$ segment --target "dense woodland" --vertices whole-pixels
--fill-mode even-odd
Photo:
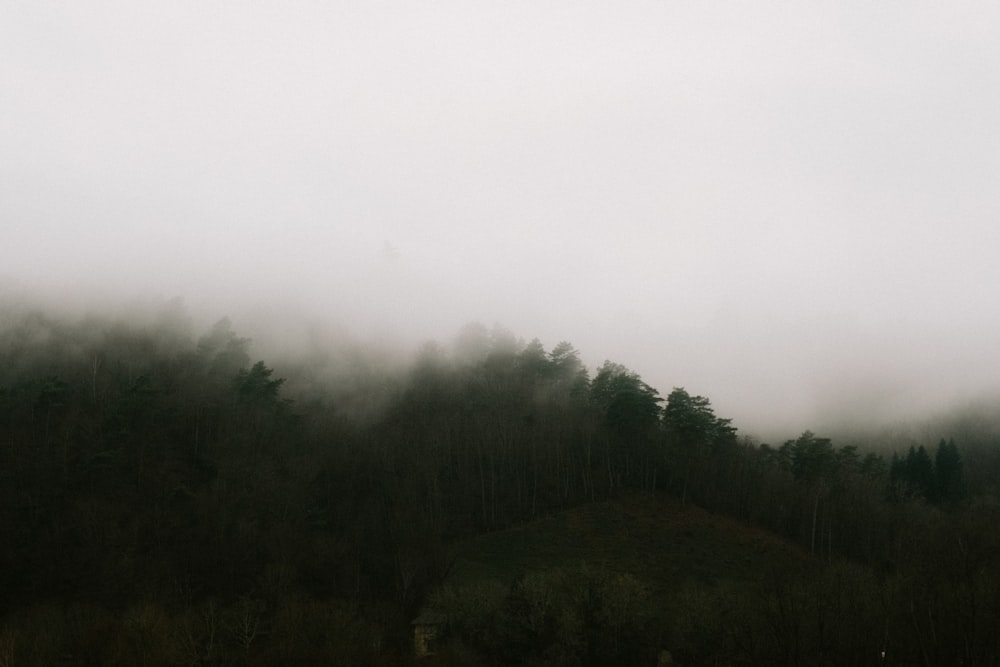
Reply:
[[[502,330],[469,325],[448,345],[426,344],[405,368],[389,368],[349,345],[280,363],[255,358],[252,345],[225,320],[199,333],[176,307],[136,324],[95,316],[65,320],[22,307],[6,314],[0,339],[0,665],[411,664],[410,620],[432,603],[449,618],[448,634],[434,664],[654,665],[665,648],[680,665],[997,664],[1000,659],[999,445],[994,422],[945,422],[933,439],[842,445],[808,431],[770,445],[742,436],[732,421],[716,415],[709,399],[674,387],[664,397],[632,370],[610,361],[590,371],[570,343],[525,342]],[[455,543],[577,506],[632,494],[658,494],[758,527],[798,545],[807,566],[746,586],[655,609],[641,575],[597,568],[532,572],[511,585],[449,588],[446,582]]]

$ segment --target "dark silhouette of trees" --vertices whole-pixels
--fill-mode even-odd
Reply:
[[[942,438],[939,443],[933,461],[923,445],[917,447],[911,446],[905,458],[901,458],[895,453],[890,468],[891,493],[897,498],[916,498],[944,506],[953,506],[964,498],[965,490],[962,460],[957,447],[953,440],[947,442]]]
[[[672,449],[673,455],[680,469],[680,495],[683,502],[687,502],[692,473],[698,467],[711,459],[713,455],[734,445],[736,441],[736,429],[730,425],[732,420],[717,418],[708,399],[701,396],[691,396],[684,388],[674,388],[668,396],[663,417],[663,423]]]
[[[947,442],[942,438],[939,442],[934,461],[934,486],[933,499],[937,502],[947,505],[953,505],[961,501],[965,494],[964,477],[961,457],[953,439]]]
[[[251,360],[251,345],[225,318],[198,337],[174,304],[143,324],[91,316],[70,322],[24,311],[0,324],[0,641],[23,661],[50,664],[60,659],[95,664],[246,664],[254,662],[376,662],[380,652],[408,653],[408,622],[446,580],[456,542],[592,501],[639,493],[662,494],[764,527],[815,554],[816,571],[781,573],[753,590],[706,592],[695,583],[679,583],[674,610],[655,607],[647,582],[629,573],[590,569],[554,571],[523,578],[517,586],[459,594],[456,633],[473,656],[507,663],[649,664],[669,636],[680,659],[692,664],[860,664],[884,648],[898,664],[994,664],[1000,656],[993,630],[1000,615],[995,501],[1000,460],[984,434],[972,446],[942,439],[933,452],[918,442],[888,463],[873,443],[842,446],[808,431],[776,448],[739,435],[730,420],[716,416],[709,400],[675,387],[665,400],[635,372],[609,360],[590,375],[573,345],[522,341],[501,328],[467,327],[450,347],[428,343],[405,369],[376,373],[357,347],[337,350],[352,377],[310,375],[308,359],[298,367]],[[697,618],[664,631],[651,618]]]
[[[658,436],[661,410],[659,404],[662,400],[657,391],[642,381],[638,375],[621,365],[606,361],[598,370],[591,384],[591,400],[602,420],[601,427],[603,457],[607,474],[607,493],[613,493],[622,484],[647,489],[655,488],[657,470],[660,464],[657,448],[661,442]]]
[[[659,637],[649,600],[651,592],[649,584],[632,575],[616,573],[583,564],[573,568],[555,568],[526,574],[506,588],[495,581],[476,586],[446,587],[432,596],[432,604],[449,618],[452,638],[462,640],[468,653],[459,657],[468,664],[486,664],[498,660],[500,664],[605,665],[645,665],[655,661]]]

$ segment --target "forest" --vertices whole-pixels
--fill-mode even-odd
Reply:
[[[23,306],[4,313],[0,334],[0,665],[413,665],[867,665],[993,665],[1000,662],[1000,503],[1000,437],[994,409],[940,420],[935,436],[842,444],[808,430],[771,444],[745,436],[705,398],[675,386],[662,394],[637,372],[613,361],[589,370],[572,344],[525,341],[499,327],[467,326],[448,344],[426,342],[405,365],[385,363],[358,343],[274,360],[256,358],[253,344],[226,319],[197,332],[181,308],[169,307],[138,321],[93,314],[70,319]],[[672,503],[677,512],[702,512],[775,537],[795,558],[773,561],[769,574],[750,581],[653,580],[651,574],[617,568],[615,559],[523,572],[513,581],[450,581],[458,545],[573,510],[621,499]],[[438,649],[428,657],[414,656],[411,621],[431,608],[443,621]]]

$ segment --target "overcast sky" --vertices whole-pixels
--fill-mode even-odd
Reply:
[[[539,337],[548,349],[566,338],[592,367],[609,358],[636,370],[665,395],[675,385],[707,396],[744,431],[789,435],[840,416],[893,418],[1000,386],[1000,4],[989,2],[589,2],[502,1],[62,2],[7,0],[0,7],[0,280],[17,288],[54,290],[74,299],[182,296],[189,307],[233,315],[249,312],[336,319],[364,337],[386,330],[409,339],[449,340],[466,321],[498,322],[525,338]]]

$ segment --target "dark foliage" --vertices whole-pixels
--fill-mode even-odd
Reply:
[[[741,439],[728,419],[716,417],[708,399],[674,388],[665,401],[633,371],[608,361],[591,378],[572,345],[563,342],[547,352],[538,340],[524,344],[505,331],[469,326],[449,350],[429,345],[409,370],[392,377],[354,378],[351,393],[337,387],[295,403],[285,395],[294,385],[250,355],[250,344],[224,320],[198,339],[169,313],[153,326],[126,325],[93,317],[70,325],[37,313],[23,313],[0,330],[0,639],[0,661],[29,664],[387,664],[409,660],[408,622],[448,575],[451,542],[583,503],[632,492],[667,493],[797,541],[830,566],[821,576],[778,574],[751,594],[745,591],[721,608],[694,601],[684,613],[703,615],[701,628],[668,627],[641,577],[592,569],[537,573],[476,603],[458,599],[451,655],[501,664],[652,664],[660,650],[671,647],[688,664],[871,664],[890,644],[898,664],[994,664],[1000,657],[992,631],[1000,620],[1000,589],[994,487],[966,482],[966,461],[953,441],[940,440],[934,457],[919,443],[887,465],[877,452],[841,447],[808,431],[776,448]],[[353,419],[347,395],[381,395],[380,412]],[[698,633],[717,628],[717,641]]]

